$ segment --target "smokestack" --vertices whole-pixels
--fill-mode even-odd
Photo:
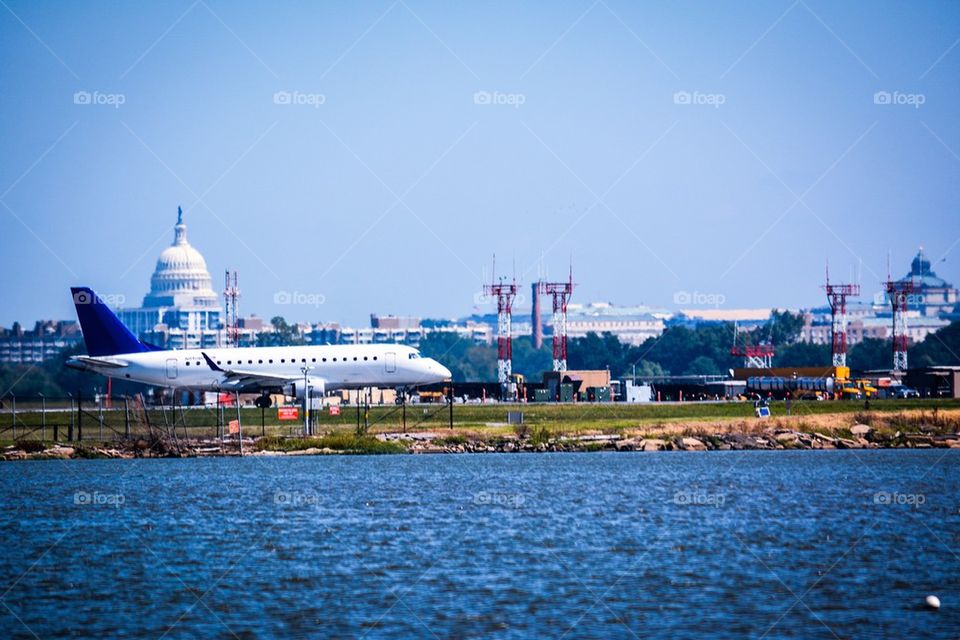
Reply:
[[[540,288],[540,282],[536,281],[531,284],[532,294],[531,293],[532,305],[531,317],[532,327],[532,331],[534,348],[538,350],[542,347],[543,341],[543,331],[541,315]]]

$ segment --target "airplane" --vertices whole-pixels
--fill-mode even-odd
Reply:
[[[269,393],[278,393],[293,396],[302,401],[308,389],[311,397],[323,397],[328,390],[374,387],[405,388],[451,380],[451,371],[435,360],[421,355],[418,350],[408,346],[393,344],[255,347],[164,350],[138,339],[119,319],[90,287],[72,287],[71,291],[88,354],[69,358],[65,365],[71,368],[150,385],[179,389],[239,393],[261,393],[257,406],[269,406]]]

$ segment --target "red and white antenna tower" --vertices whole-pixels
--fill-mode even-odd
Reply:
[[[571,265],[567,282],[540,282],[541,293],[552,295],[553,304],[553,314],[552,318],[553,332],[552,344],[553,350],[553,371],[567,371],[567,308],[574,286],[572,279],[572,265]]]
[[[730,351],[731,355],[744,358],[744,368],[767,369],[772,368],[772,360],[775,353],[773,345],[767,344],[737,346],[738,326],[735,321],[734,326],[734,342]]]
[[[889,258],[888,259],[888,279],[884,286],[892,307],[892,314],[893,370],[903,372],[908,369],[907,356],[908,341],[907,328],[907,319],[906,314],[908,306],[908,300],[915,290],[913,280],[894,281],[890,275]]]
[[[239,315],[238,302],[241,295],[238,286],[237,271],[225,270],[225,277],[224,295],[225,305],[225,322],[227,346],[239,346]]]
[[[517,293],[517,285],[515,279],[507,284],[502,277],[498,283],[495,278],[495,257],[491,284],[483,286],[484,295],[496,296],[497,300],[498,326],[497,336],[498,354],[498,380],[501,385],[509,383],[512,372],[512,305]]]
[[[831,311],[832,327],[832,367],[846,367],[847,341],[847,321],[846,316],[847,310],[846,305],[848,297],[860,295],[860,284],[831,284],[829,280],[829,269],[827,266],[825,289]]]

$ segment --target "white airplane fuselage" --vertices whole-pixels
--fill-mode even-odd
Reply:
[[[368,387],[410,387],[449,380],[451,372],[433,358],[421,357],[417,349],[397,344],[367,345],[289,346],[275,347],[191,349],[154,351],[94,357],[78,356],[70,362],[70,366],[98,372],[104,375],[151,385],[194,390],[234,390],[247,392],[292,386],[302,389],[304,378],[313,391]]]

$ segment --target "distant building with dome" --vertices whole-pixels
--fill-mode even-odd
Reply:
[[[204,258],[187,240],[187,230],[182,210],[179,206],[173,244],[161,252],[151,279],[150,291],[144,296],[141,308],[119,309],[118,316],[133,332],[144,340],[165,348],[175,349],[188,348],[204,348],[217,346],[220,341],[222,308],[218,294],[213,290],[211,277]]]
[[[938,276],[931,268],[931,261],[925,256],[922,246],[911,262],[911,271],[898,281],[912,284],[914,292],[909,301],[908,306],[919,311],[921,316],[930,317],[937,317],[950,316],[957,313],[960,300],[957,289]]]

